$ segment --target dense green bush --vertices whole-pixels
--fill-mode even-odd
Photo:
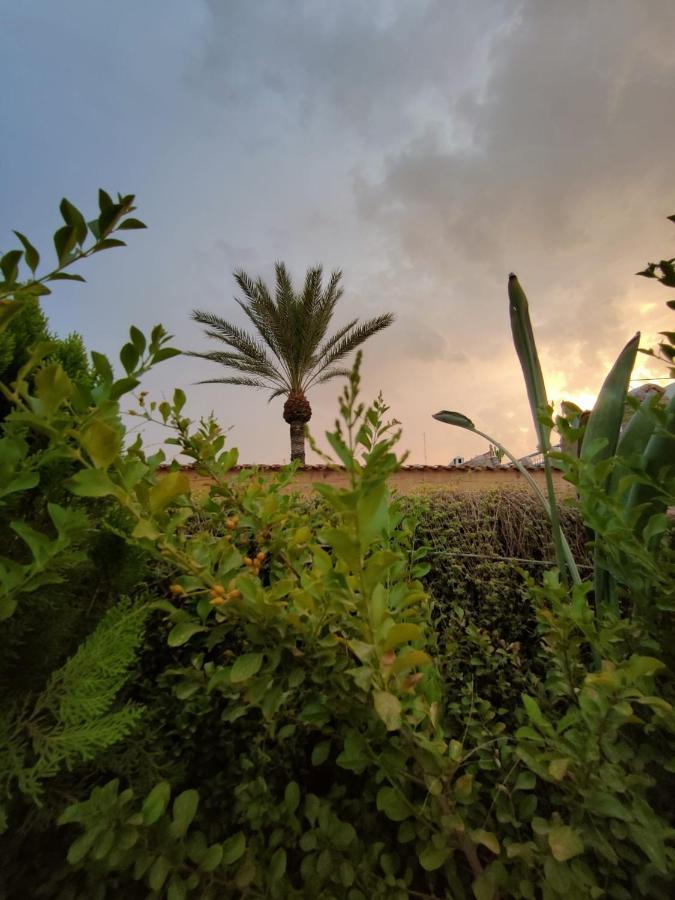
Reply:
[[[142,403],[137,413],[171,427],[173,446],[211,481],[207,495],[195,497],[178,463],[159,473],[164,454],[146,455],[140,440],[125,449],[119,401],[151,366],[172,355],[161,328],[147,338],[133,327],[120,359],[126,374],[117,380],[106,358],[93,354],[97,383],[83,386],[40,348],[12,384],[0,388],[15,410],[5,421],[0,447],[2,527],[23,541],[0,559],[0,614],[7,629],[24,618],[31,639],[14,641],[15,666],[33,667],[43,594],[55,610],[93,589],[82,573],[98,561],[114,571],[114,553],[128,545],[138,582],[117,604],[92,597],[91,631],[57,661],[59,638],[49,663],[14,696],[9,680],[0,705],[0,785],[4,810],[2,893],[8,898],[218,897],[407,898],[668,898],[675,862],[673,809],[664,799],[672,788],[675,732],[673,672],[659,657],[667,611],[660,587],[674,576],[671,532],[660,531],[650,567],[641,566],[622,616],[589,603],[590,583],[567,587],[554,568],[523,582],[509,564],[491,559],[487,586],[481,569],[465,569],[469,527],[452,505],[417,510],[389,495],[388,479],[399,463],[384,403],[360,404],[358,365],[341,397],[339,422],[326,440],[350,478],[348,488],[317,487],[324,504],[310,507],[285,491],[293,469],[268,484],[250,473],[229,479],[238,456],[211,419],[194,426],[183,413],[186,397],[177,390],[171,403]],[[60,267],[86,255],[87,233],[104,250],[112,229],[125,223],[133,198],[101,196],[101,213],[92,227],[69,205],[62,206],[65,223],[56,241]],[[550,550],[534,517],[515,518],[502,510],[484,525],[485,541],[473,537],[475,552],[544,560]],[[1,261],[0,326],[43,281],[19,283],[17,255]],[[607,471],[581,464],[582,513]],[[65,483],[54,482],[43,509],[38,501],[55,458],[73,467]],[[591,522],[596,536],[610,541],[617,522],[609,512]],[[634,544],[625,540],[620,557],[628,579]],[[457,537],[443,550],[433,536],[454,531]],[[23,507],[32,519],[12,518]]]

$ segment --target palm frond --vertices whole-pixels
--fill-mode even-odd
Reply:
[[[333,348],[338,343],[354,328],[358,325],[358,319],[354,319],[341,328],[330,337],[318,350],[316,354],[316,360],[315,364],[321,361]]]
[[[330,323],[337,302],[342,295],[342,291],[340,287],[341,272],[337,270],[333,272],[326,288],[322,288],[321,278],[322,274],[321,266],[308,271],[305,290],[307,295],[304,301],[304,314],[307,332],[306,339],[306,352],[304,360],[306,369],[313,367],[319,345],[324,339]]]
[[[268,386],[280,387],[287,391],[286,382],[279,373],[271,373],[254,361],[242,356],[215,351],[206,353],[192,352],[185,354],[194,357],[208,360],[253,377],[264,382]]]
[[[267,383],[259,379],[234,377],[230,377],[226,378],[217,378],[198,381],[196,384],[224,384],[253,387],[258,388],[269,389],[270,385]]]
[[[235,298],[238,304],[279,362],[286,375],[290,378],[288,362],[291,351],[291,341],[288,312],[279,302],[279,291],[277,291],[277,304],[271,297],[263,279],[254,281],[243,270],[234,272],[234,277],[245,295],[248,303]],[[283,269],[283,275],[290,286],[290,279],[281,263],[276,264]]]
[[[341,360],[375,334],[392,324],[394,316],[388,313],[360,323],[354,324],[351,329],[338,340],[332,343],[331,348],[320,357],[312,373],[312,382],[333,364]]]
[[[268,399],[268,403],[280,396],[288,395],[288,390],[283,388],[276,388],[270,395]]]
[[[291,277],[284,263],[277,261],[275,265],[275,292],[273,297],[262,279],[255,280],[240,269],[233,274],[243,296],[235,300],[255,329],[254,335],[214,314],[198,310],[193,311],[192,318],[205,327],[206,335],[224,343],[228,350],[205,353],[194,352],[189,355],[215,362],[239,373],[230,377],[211,379],[201,382],[240,385],[271,390],[270,400],[293,391],[304,391],[313,385],[349,375],[349,370],[335,365],[369,338],[392,323],[394,317],[390,313],[361,323],[355,318],[330,337],[326,337],[336,305],[342,294],[340,270],[333,271],[327,283],[323,285],[323,268],[319,265],[307,269],[302,292],[298,294],[294,290]]]
[[[219,340],[236,350],[238,355],[231,355],[236,359],[246,358],[250,370],[276,381],[284,380],[282,375],[274,365],[262,344],[254,339],[245,331],[213,314],[198,310],[193,310],[192,318],[199,323],[207,326],[206,334]],[[232,360],[228,358],[231,354],[225,354],[224,358],[218,359],[208,354],[195,354],[189,355],[195,355],[227,365],[232,365]]]
[[[333,368],[335,369],[330,369],[324,372],[314,383],[318,384],[322,384],[338,377],[349,377],[351,373],[350,369],[346,368]]]

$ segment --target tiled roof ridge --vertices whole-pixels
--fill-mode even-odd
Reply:
[[[409,464],[401,466],[399,471],[410,472],[430,472],[445,471],[449,472],[482,470],[494,472],[505,471],[511,472],[516,468],[512,463],[495,466],[484,464],[470,465],[466,463],[458,465],[449,465]],[[277,472],[285,469],[288,464],[240,464],[233,467],[228,471],[237,472],[251,470],[256,470],[262,472]],[[329,472],[333,471],[344,472],[344,467],[325,464],[308,464],[299,468],[299,472]],[[194,471],[194,464],[183,464],[180,469],[186,471]],[[542,466],[524,464],[524,468],[531,470],[541,470]],[[173,463],[166,463],[159,466],[160,470],[170,468]]]

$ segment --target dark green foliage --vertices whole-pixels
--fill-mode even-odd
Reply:
[[[444,679],[449,686],[456,688],[468,682],[472,684],[474,697],[487,700],[504,715],[511,715],[534,677],[541,677],[543,666],[535,612],[525,578],[526,573],[539,582],[544,571],[553,564],[553,550],[549,520],[541,504],[530,492],[519,490],[456,494],[441,492],[403,501],[416,521],[415,543],[425,548],[428,571],[423,580],[434,601],[434,620],[443,661]],[[561,514],[563,524],[578,561],[582,566],[590,562],[582,523],[575,511],[562,507]]]
[[[20,368],[28,361],[31,349],[41,342],[48,342],[52,345],[47,359],[59,362],[68,376],[74,380],[91,383],[93,376],[88,360],[82,337],[74,332],[62,339],[57,338],[49,329],[47,318],[40,306],[38,300],[30,300],[11,321],[7,329],[0,334],[0,381],[10,385],[14,380]],[[0,394],[0,423],[9,413],[11,406],[5,397]]]

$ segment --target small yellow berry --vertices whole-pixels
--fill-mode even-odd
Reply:
[[[225,604],[226,600],[221,596],[213,596],[210,601],[210,605],[215,606],[220,606]]]
[[[179,584],[175,583],[170,586],[169,590],[173,595],[180,596],[185,594],[185,589]]]
[[[215,584],[211,589],[211,594],[214,596],[224,596],[226,592],[223,586],[219,584]]]
[[[232,600],[239,599],[241,596],[241,591],[238,589],[233,589],[229,591],[227,595],[226,595],[228,599]]]
[[[261,550],[257,553],[256,558],[259,562],[262,562],[266,557],[266,552]]]
[[[252,567],[254,564],[253,560],[249,557],[244,557],[244,562],[245,566],[250,567]]]

